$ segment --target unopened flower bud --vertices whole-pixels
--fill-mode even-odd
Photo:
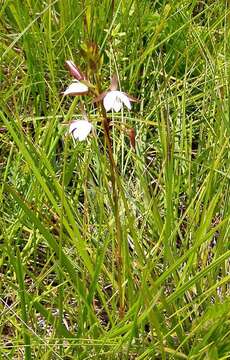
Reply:
[[[79,70],[73,62],[74,61],[68,60],[65,63],[65,67],[69,70],[70,74],[71,75],[76,79],[79,81],[84,80],[86,79],[85,75]]]

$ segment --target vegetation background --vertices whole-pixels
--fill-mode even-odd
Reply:
[[[179,0],[173,1],[155,0],[46,0],[0,0],[1,51],[0,174],[0,263],[1,269],[0,298],[0,359],[230,359],[229,246],[230,205],[229,198],[230,159],[229,144],[230,129],[229,116],[230,107],[229,90],[230,3],[226,0]],[[111,75],[117,73],[123,90],[140,99],[130,111],[112,115],[113,152],[119,173],[119,216],[121,226],[121,259],[118,263],[114,200],[111,194],[111,176],[99,116],[89,97],[85,97],[86,107],[95,130],[85,142],[75,142],[66,135],[66,122],[80,117],[79,98],[63,98],[61,93],[72,80],[63,65],[70,58],[93,80],[100,79],[103,91],[108,88]],[[136,150],[131,147],[125,128],[136,128]],[[92,43],[97,44],[99,50],[92,52]]]

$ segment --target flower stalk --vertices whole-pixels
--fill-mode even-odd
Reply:
[[[119,188],[118,181],[117,177],[119,176],[113,154],[112,144],[112,140],[110,135],[108,118],[107,117],[106,112],[101,101],[101,108],[103,119],[102,123],[103,125],[105,141],[106,145],[107,145],[110,168],[112,188],[114,207],[115,226],[116,236],[115,262],[117,270],[117,276],[119,295],[119,314],[120,318],[124,318],[125,308],[125,297],[124,290],[122,284],[123,273],[122,252],[122,230],[120,217],[119,210]]]

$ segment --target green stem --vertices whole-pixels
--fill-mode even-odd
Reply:
[[[117,240],[116,244],[115,257],[116,261],[118,282],[119,296],[119,312],[120,318],[124,318],[124,290],[122,286],[122,276],[123,270],[122,272],[123,267],[122,260],[122,233],[120,217],[119,212],[119,190],[118,181],[117,177],[119,176],[117,170],[113,154],[111,137],[109,131],[109,126],[107,116],[102,104],[103,123],[104,133],[106,143],[108,150],[109,159],[111,176],[112,187],[114,206],[114,211],[116,230],[116,240]]]
[[[27,317],[28,306],[26,297],[25,292],[24,273],[19,249],[17,247],[17,261],[15,261],[15,269],[19,286],[19,292],[21,307],[21,315],[23,322],[23,327],[24,347],[25,351],[24,356],[25,354],[25,360],[30,360],[32,359],[31,352],[31,345],[30,338],[28,330],[28,315]]]
[[[65,175],[67,156],[68,140],[68,136],[64,144],[64,158],[63,167],[62,182],[61,187],[62,185],[61,200],[61,205],[60,222],[60,226],[59,247],[59,267],[58,272],[60,285],[59,290],[58,300],[59,314],[59,319],[58,330],[63,324],[63,314],[64,292],[64,288],[62,284],[64,282],[62,270],[63,266],[63,253],[62,249],[63,245],[63,224],[64,212],[65,190]],[[63,354],[63,345],[61,340],[60,342],[60,356],[64,355]],[[61,334],[58,335],[61,336]]]

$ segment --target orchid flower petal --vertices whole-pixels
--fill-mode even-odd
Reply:
[[[98,102],[104,99],[104,98],[108,92],[106,91],[103,92],[97,96],[97,97],[93,99],[93,103]]]
[[[131,104],[129,99],[127,95],[121,92],[120,91],[119,97],[121,101],[122,102],[124,103],[126,107],[130,110],[131,108]]]
[[[115,112],[118,112],[122,109],[123,105],[121,100],[120,97],[117,96],[114,101],[113,106],[113,110],[114,108]]]
[[[64,96],[69,95],[80,95],[85,93],[88,92],[88,86],[78,81],[69,85],[69,87],[63,92]]]
[[[118,78],[116,74],[115,73],[112,77],[111,81],[110,90],[112,91],[116,91],[118,87]]]
[[[70,125],[69,129],[69,133],[72,133],[73,137],[77,140],[81,141],[85,140],[88,135],[92,129],[92,124],[87,120],[74,120]]]
[[[104,106],[106,111],[110,111],[109,110],[113,109],[114,102],[116,98],[116,92],[114,91],[109,91],[106,95],[103,100],[103,104]]]
[[[130,102],[134,102],[139,103],[140,101],[140,100],[126,93],[124,93],[128,98]]]

